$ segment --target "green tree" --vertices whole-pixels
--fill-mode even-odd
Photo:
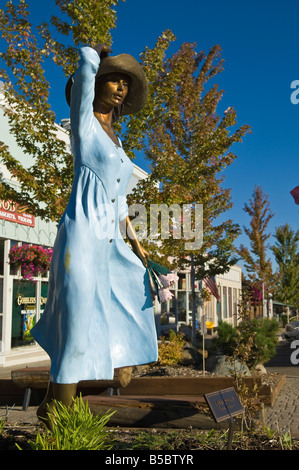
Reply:
[[[174,204],[181,205],[189,205],[191,209],[197,204],[203,204],[203,245],[195,250],[186,250],[186,240],[183,232],[181,237],[172,236],[159,241],[159,260],[169,264],[169,256],[173,259],[171,267],[181,267],[190,262],[190,254],[193,254],[197,278],[203,279],[207,275],[213,275],[225,271],[236,261],[233,252],[233,242],[239,232],[238,226],[230,220],[217,224],[217,219],[231,207],[230,191],[222,186],[225,168],[235,160],[236,156],[231,150],[233,143],[242,141],[243,136],[250,130],[247,125],[236,129],[236,111],[232,108],[228,108],[221,117],[216,111],[223,95],[223,91],[218,89],[215,78],[223,69],[220,46],[212,47],[208,53],[196,52],[196,45],[185,43],[170,58],[166,58],[166,52],[170,41],[175,39],[167,32],[161,37],[153,50],[146,49],[142,57],[142,62],[149,81],[149,98],[147,106],[138,115],[126,120],[127,134],[124,141],[129,144],[137,141],[144,150],[150,166],[150,177],[141,181],[130,199],[131,203],[153,204],[170,206]],[[153,252],[157,240],[147,240],[149,250]],[[173,221],[172,228],[181,223],[180,214]],[[153,66],[153,58],[157,56],[159,50],[157,63]],[[194,219],[195,210],[190,211]]]
[[[286,224],[277,228],[274,236],[276,239],[276,243],[271,248],[275,258],[280,276],[277,286],[277,291],[275,297],[277,300],[287,304],[292,305],[297,309],[299,308],[299,253],[298,249],[299,235],[299,230],[295,231],[287,224]]]
[[[4,66],[1,70],[1,77],[5,85],[5,111],[9,120],[10,131],[19,146],[29,158],[30,163],[24,166],[11,154],[9,148],[0,141],[0,158],[18,184],[18,188],[3,180],[0,186],[0,197],[26,205],[32,213],[43,218],[58,222],[64,210],[71,190],[73,174],[73,159],[64,142],[57,137],[56,117],[49,103],[49,91],[50,85],[45,76],[45,63],[50,60],[62,67],[67,78],[74,71],[78,61],[77,47],[84,44],[93,45],[102,41],[110,45],[112,40],[110,30],[116,26],[116,14],[112,7],[118,4],[118,0],[89,0],[88,2],[80,0],[55,0],[63,15],[68,15],[68,23],[56,16],[49,19],[55,31],[52,36],[49,24],[44,22],[36,32],[29,21],[29,8],[24,0],[20,0],[16,7],[10,0],[0,12],[0,21],[2,37],[7,42],[7,49],[0,54],[1,61]],[[71,46],[66,46],[55,38],[61,36],[71,36]]]
[[[197,204],[203,204],[203,243],[200,249],[192,252],[199,279],[225,271],[237,260],[233,255],[233,242],[239,232],[239,227],[230,220],[217,224],[217,220],[231,205],[230,189],[223,189],[224,170],[236,157],[229,148],[236,142],[240,142],[249,129],[246,125],[236,130],[236,111],[229,107],[221,117],[216,112],[223,93],[214,82],[217,74],[223,70],[220,46],[212,47],[208,53],[197,53],[195,44],[183,44],[176,53],[166,60],[166,53],[170,43],[176,39],[171,31],[164,31],[153,49],[146,48],[140,58],[149,82],[149,98],[147,106],[138,115],[127,117],[115,125],[117,130],[124,130],[125,149],[132,159],[134,151],[143,150],[150,163],[152,173],[147,180],[142,182],[132,196],[131,202],[149,204],[189,204],[190,208]],[[59,220],[67,202],[72,184],[73,170],[72,157],[65,147],[65,143],[58,139],[54,113],[49,105],[49,86],[44,73],[44,61],[51,60],[62,68],[67,78],[77,67],[77,48],[84,44],[92,45],[101,42],[111,45],[112,39],[110,31],[116,24],[116,14],[112,7],[118,4],[117,0],[91,0],[87,2],[80,0],[55,0],[65,20],[55,16],[38,28],[39,36],[35,34],[28,18],[29,12],[25,0],[21,0],[16,8],[10,1],[0,12],[0,20],[3,36],[9,46],[0,56],[6,66],[2,73],[5,84],[5,93],[8,105],[6,111],[9,117],[10,129],[18,144],[31,158],[34,162],[26,167],[16,160],[4,144],[0,144],[0,153],[2,161],[20,185],[19,190],[3,181],[0,187],[0,197],[13,200],[25,205],[38,216],[55,221]],[[186,251],[184,237],[164,239],[159,248],[166,265],[170,254],[176,261],[176,268],[190,262],[190,252]],[[55,38],[62,36],[69,39],[69,46]],[[191,211],[193,228],[195,211]]]
[[[274,291],[277,277],[273,271],[271,259],[267,255],[267,251],[269,247],[268,240],[271,234],[267,231],[268,225],[274,215],[271,211],[267,196],[259,185],[254,188],[252,199],[249,200],[249,204],[244,204],[244,211],[251,217],[250,228],[244,227],[244,231],[248,237],[250,242],[250,249],[242,244],[238,250],[239,254],[244,261],[244,265],[247,272],[248,278],[251,283],[256,286],[262,291],[263,288],[265,294],[270,291]]]

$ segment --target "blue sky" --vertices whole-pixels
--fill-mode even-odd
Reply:
[[[215,44],[221,45],[224,70],[217,78],[218,87],[226,91],[218,110],[220,114],[230,105],[237,110],[238,125],[249,124],[253,132],[245,137],[242,144],[237,144],[230,149],[239,156],[232,165],[225,170],[225,187],[231,188],[234,208],[226,214],[242,227],[249,224],[249,218],[243,211],[244,204],[251,197],[255,185],[260,185],[269,198],[271,209],[275,214],[269,226],[270,233],[286,222],[295,230],[299,230],[299,206],[295,204],[290,192],[299,182],[299,105],[291,104],[291,83],[299,78],[299,37],[298,22],[299,0],[252,0],[248,2],[237,0],[215,0],[211,2],[204,0],[153,0],[149,1],[127,0],[117,6],[117,27],[113,32],[113,54],[127,52],[137,57],[147,47],[153,47],[158,36],[166,29],[171,29],[178,39],[170,46],[170,53],[175,52],[183,42],[197,43],[197,49],[207,51]],[[64,79],[52,71],[48,74],[51,85],[51,103],[58,120],[68,116],[68,108],[64,101]],[[35,24],[48,19],[48,15],[56,11],[54,0],[45,0],[41,9],[39,0],[27,0],[32,9]],[[147,170],[147,162],[139,154],[135,163]],[[240,236],[237,243],[247,243],[247,236]],[[7,2],[0,0],[0,6]]]

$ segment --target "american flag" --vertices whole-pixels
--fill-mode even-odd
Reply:
[[[213,295],[216,297],[217,301],[220,301],[220,297],[217,286],[214,278],[209,277],[204,279],[204,282]]]

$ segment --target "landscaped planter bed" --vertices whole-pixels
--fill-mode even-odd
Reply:
[[[111,397],[90,395],[83,398],[88,401],[91,410],[95,413],[109,411],[116,411],[110,421],[111,425],[141,427],[186,428],[191,426],[198,429],[227,428],[227,422],[215,423],[204,399],[204,394],[232,387],[238,389],[233,378],[224,376],[210,376],[206,377],[133,377],[131,381],[124,389],[120,388],[120,395]],[[245,385],[252,397],[257,396],[258,400],[266,405],[273,405],[278,394],[285,382],[285,375],[274,374],[269,377],[242,377],[242,384]]]
[[[202,396],[205,394],[231,387],[234,387],[237,391],[239,387],[236,380],[232,377],[226,376],[210,376],[194,377],[182,376],[162,377],[149,376],[141,377],[133,377],[128,385],[124,388],[120,388],[120,395],[158,395],[156,396],[171,395]],[[257,375],[253,377],[242,377],[242,383],[248,390],[251,395],[257,394],[260,401],[266,405],[273,406],[279,392],[286,382],[286,378],[284,374],[266,374],[265,376],[261,375]]]
[[[144,376],[134,376],[129,380],[127,379],[124,387],[119,383],[114,385],[119,385],[119,395],[107,396],[107,385],[101,388],[99,382],[84,382],[79,384],[78,392],[81,392],[93,412],[98,413],[110,410],[116,412],[110,421],[111,425],[144,427],[185,428],[190,427],[202,429],[223,428],[227,427],[227,423],[215,423],[203,396],[208,393],[232,387],[238,392],[239,388],[235,380],[231,377],[208,374],[204,377],[202,372],[189,368],[191,376],[187,376],[189,370],[185,368],[181,375],[171,376],[154,376],[149,373]],[[285,375],[275,374],[266,374],[253,377],[242,377],[242,387],[247,389],[249,394],[268,406],[273,405],[279,392],[285,384],[286,379]],[[24,393],[26,384],[26,373],[30,379],[29,385],[43,394],[48,380],[47,371],[40,369],[30,368],[13,373],[23,388],[18,387],[10,380],[11,386],[16,389],[19,399],[21,399],[20,391]],[[7,389],[4,398],[8,398]]]

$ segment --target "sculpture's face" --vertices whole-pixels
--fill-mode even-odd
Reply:
[[[96,81],[95,94],[95,101],[108,108],[112,108],[120,106],[124,101],[128,93],[130,80],[128,76],[124,74],[120,73],[112,73],[102,77]]]

